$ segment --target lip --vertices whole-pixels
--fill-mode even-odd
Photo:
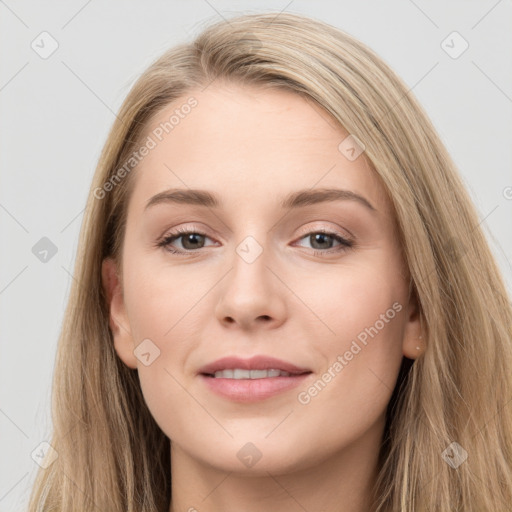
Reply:
[[[267,356],[255,356],[248,359],[244,359],[236,357],[225,357],[204,366],[198,371],[198,377],[203,381],[210,391],[230,400],[238,402],[251,402],[263,400],[296,387],[300,384],[312,373],[309,369],[300,367],[288,362]],[[241,379],[215,378],[211,376],[215,371],[235,368],[250,370],[259,370],[278,369],[291,374],[290,376],[269,377],[260,379]]]
[[[311,370],[307,368],[302,368],[288,362],[268,356],[258,355],[248,359],[244,359],[233,356],[225,357],[217,360],[200,368],[198,372],[200,374],[208,374],[213,375],[215,371],[227,369],[234,369],[236,368],[250,370],[259,370],[278,369],[294,375],[310,372]]]

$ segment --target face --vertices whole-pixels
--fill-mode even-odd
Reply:
[[[189,99],[187,95],[155,116],[146,131],[157,143],[130,177],[136,179],[129,203],[120,282],[111,259],[104,262],[103,275],[111,306],[111,326],[117,353],[127,366],[138,369],[143,394],[153,417],[175,448],[200,462],[225,471],[278,473],[299,470],[344,453],[370,439],[380,441],[386,408],[395,385],[402,357],[416,358],[420,325],[415,305],[410,299],[391,207],[383,187],[363,153],[356,158],[359,148],[323,109],[293,93],[223,83],[190,93],[198,102],[160,141],[152,133]],[[242,380],[229,379],[229,371],[216,378],[202,375],[205,366],[227,356],[248,360],[255,356],[268,356],[295,366],[306,373],[272,377],[272,373],[235,374]],[[191,190],[208,192],[218,203],[191,200]],[[244,361],[219,364],[227,369],[245,368]],[[282,369],[280,363],[263,361],[264,368]]]

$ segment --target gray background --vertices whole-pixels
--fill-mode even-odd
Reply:
[[[512,7],[510,0],[491,0],[297,1],[222,1],[218,0],[168,1],[109,1],[36,2],[0,0],[0,133],[0,225],[2,240],[0,275],[0,512],[24,510],[37,467],[30,454],[42,441],[50,439],[50,390],[57,339],[70,287],[78,236],[88,191],[99,154],[121,102],[140,73],[169,46],[193,38],[205,24],[240,13],[266,10],[304,13],[326,21],[346,31],[368,44],[404,79],[425,108],[459,168],[474,201],[508,287],[512,290],[512,164]],[[447,54],[441,44],[455,30],[468,42],[469,48],[456,59]],[[60,46],[45,60],[30,45],[42,45],[39,33],[47,30]],[[58,248],[56,254],[43,263],[31,250],[45,236]],[[452,46],[451,53],[461,50],[461,41],[451,38],[443,44]]]

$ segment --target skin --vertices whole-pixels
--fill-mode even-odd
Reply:
[[[171,441],[173,511],[298,511],[309,510],[362,512],[370,510],[370,494],[375,481],[386,408],[393,390],[403,355],[413,359],[422,353],[417,303],[409,297],[409,285],[396,234],[395,221],[387,195],[364,155],[351,162],[337,148],[348,133],[318,106],[291,92],[216,82],[202,92],[194,91],[164,109],[149,123],[150,130],[169,119],[170,114],[192,94],[199,103],[139,164],[129,205],[121,275],[117,276],[113,259],[103,261],[103,278],[111,306],[110,324],[117,354],[128,367],[138,369],[144,397],[156,422]],[[227,355],[247,357],[257,354],[270,355],[312,370],[303,385],[258,402],[237,403],[213,394],[196,374],[201,366]],[[365,328],[373,325],[396,302],[403,307],[308,404],[299,403],[298,394],[311,386],[330,368]],[[367,198],[376,212],[353,200],[332,201],[287,211],[280,209],[281,198],[297,189],[344,188]],[[208,190],[220,197],[223,207],[216,209],[195,205],[160,204],[143,211],[148,199],[169,188]],[[191,246],[184,237],[173,240],[172,246],[189,254],[176,255],[154,244],[178,226],[207,233]],[[264,251],[250,264],[237,254],[236,247],[250,234]],[[151,339],[161,354],[147,367],[133,353],[143,339]],[[311,235],[321,230],[338,233],[355,241],[353,247],[334,252],[340,244],[329,237],[319,245]],[[249,468],[236,455],[250,441],[261,454],[261,459]]]

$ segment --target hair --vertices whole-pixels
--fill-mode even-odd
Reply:
[[[152,63],[131,88],[110,131],[95,172],[80,233],[74,277],[58,343],[52,393],[52,445],[59,457],[46,469],[39,469],[31,495],[30,511],[108,510],[112,512],[167,512],[171,497],[170,441],[155,422],[143,398],[136,370],[124,366],[115,351],[109,324],[109,305],[101,279],[102,261],[109,256],[120,263],[129,201],[135,173],[118,171],[141,144],[150,120],[168,105],[212,84],[217,79],[237,84],[290,91],[318,104],[343,128],[365,144],[364,155],[390,195],[410,284],[419,306],[426,351],[415,361],[405,360],[388,408],[374,497],[376,512],[465,511],[506,510],[512,501],[512,411],[508,402],[512,396],[512,309],[503,280],[480,225],[478,216],[453,162],[424,110],[401,79],[370,49],[349,34],[316,19],[296,14],[268,12],[242,15],[206,27],[191,43],[176,45]],[[467,452],[468,458],[456,468],[445,462],[447,448],[462,454],[455,442]]]

